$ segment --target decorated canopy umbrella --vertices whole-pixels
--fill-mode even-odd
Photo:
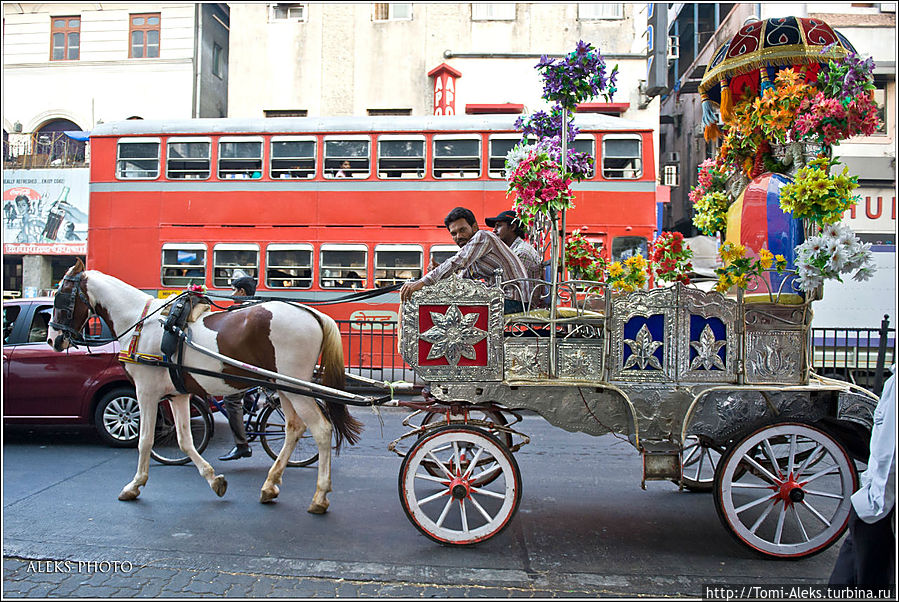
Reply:
[[[822,64],[826,65],[831,60],[839,60],[856,51],[846,38],[820,19],[795,17],[791,16],[748,22],[736,34],[717,49],[708,65],[699,87],[707,138],[714,137],[710,130],[715,130],[714,102],[719,104],[722,119],[726,122],[730,119],[734,101],[743,97],[748,91],[751,96],[757,96],[774,81],[777,71],[788,67],[805,71],[807,82],[815,79]]]

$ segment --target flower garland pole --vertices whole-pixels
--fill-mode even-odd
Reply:
[[[539,139],[535,149],[517,164],[507,159],[507,170],[512,172],[509,189],[518,192],[514,207],[522,223],[528,225],[542,216],[550,220],[551,264],[550,321],[554,325],[557,315],[556,303],[560,274],[564,272],[565,257],[561,251],[564,244],[566,224],[566,209],[573,206],[573,196],[569,188],[571,179],[582,179],[588,173],[592,158],[574,152],[569,162],[569,143],[577,133],[572,117],[578,103],[588,101],[601,92],[609,103],[616,89],[617,66],[613,67],[607,79],[605,62],[598,50],[588,43],[579,41],[574,51],[555,61],[544,55],[536,67],[544,78],[543,99],[555,103],[550,115],[540,112],[531,115],[527,121],[519,120],[515,127],[523,127],[525,144],[529,133],[536,134]],[[556,376],[556,363],[555,328],[550,329],[550,376]],[[531,171],[535,163],[558,170],[557,175],[550,175],[538,169]],[[509,154],[519,156],[524,150],[518,147]]]

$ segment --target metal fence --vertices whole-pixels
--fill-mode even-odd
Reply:
[[[882,390],[884,380],[890,375],[889,368],[895,361],[895,350],[896,344],[895,329],[889,327],[889,317],[884,315],[880,328],[812,328],[813,349],[812,366],[818,374],[836,378],[859,385],[879,395]]]
[[[416,376],[414,372],[400,357],[398,347],[397,322],[393,321],[374,322],[368,321],[336,320],[345,346],[345,364],[349,372],[368,378],[381,381],[403,381],[423,384]]]

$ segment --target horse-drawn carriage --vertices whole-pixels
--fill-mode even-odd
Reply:
[[[723,522],[742,543],[771,556],[802,557],[826,548],[843,534],[857,477],[852,457],[864,459],[876,398],[860,388],[814,375],[809,369],[811,302],[779,303],[777,297],[729,297],[682,284],[619,294],[595,282],[569,281],[559,284],[556,317],[544,308],[503,316],[503,288],[453,277],[416,293],[402,309],[401,347],[404,358],[429,385],[432,405],[408,404],[446,418],[441,421],[429,420],[409,433],[417,438],[405,455],[399,483],[403,507],[416,527],[434,540],[456,544],[476,543],[498,534],[518,509],[522,479],[511,451],[514,432],[504,415],[529,409],[562,429],[597,435],[615,433],[628,438],[643,458],[643,481],[668,479],[692,489],[714,488],[716,507]],[[469,419],[475,409],[483,418]]]

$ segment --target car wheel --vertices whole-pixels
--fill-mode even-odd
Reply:
[[[108,444],[118,447],[132,447],[137,445],[139,434],[139,404],[133,389],[125,388],[119,388],[108,392],[102,397],[96,407],[94,414],[94,424],[101,438]]]

